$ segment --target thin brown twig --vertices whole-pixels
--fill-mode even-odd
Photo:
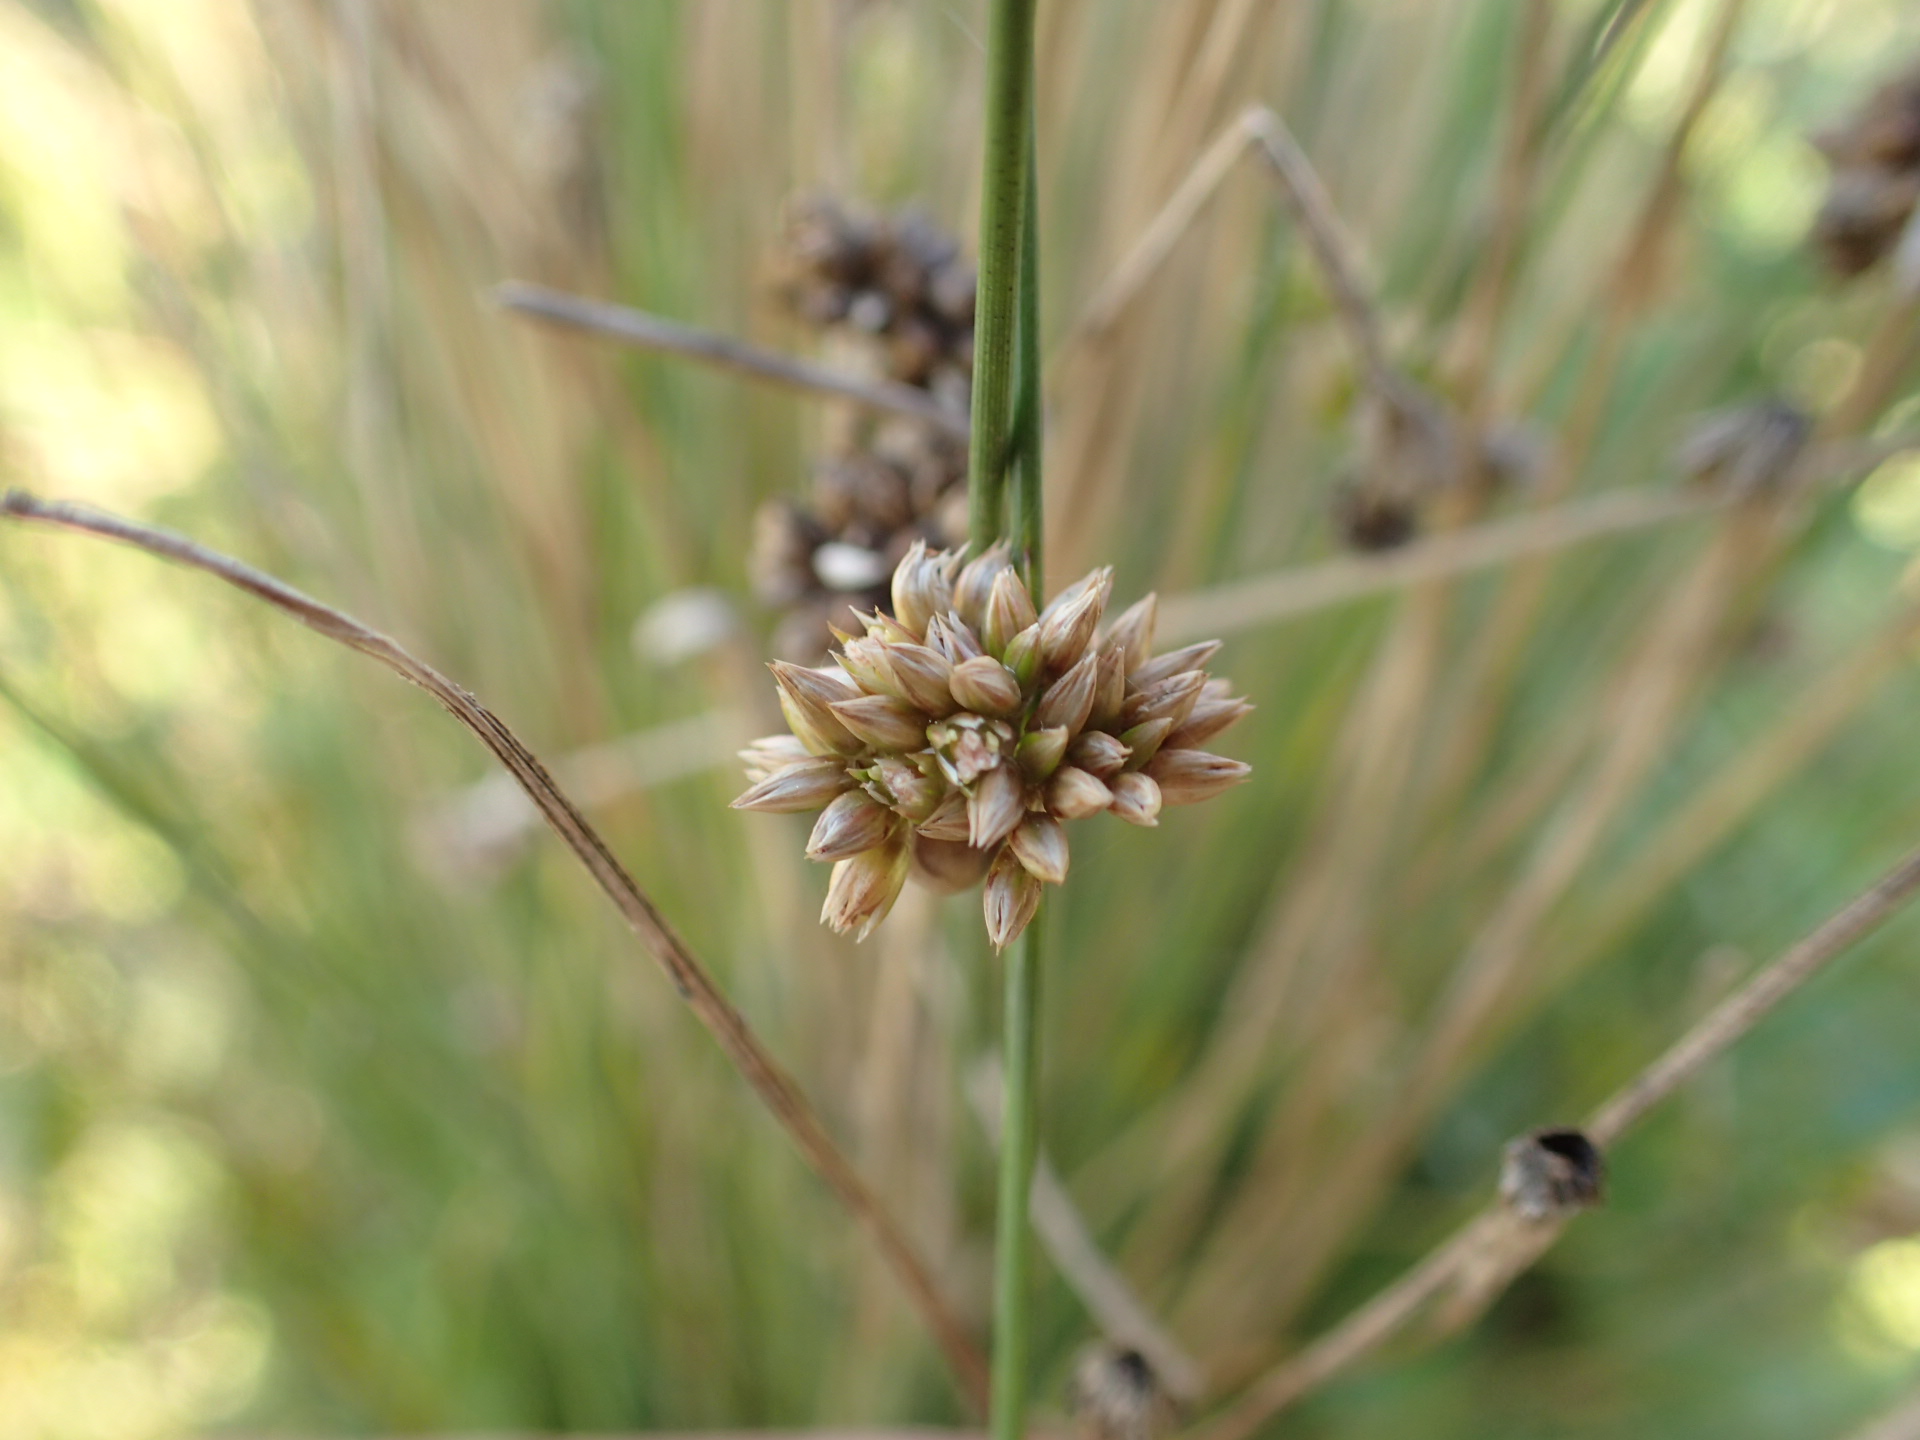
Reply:
[[[634,346],[691,359],[729,372],[792,389],[844,399],[872,410],[903,415],[922,422],[960,441],[969,439],[969,417],[938,402],[926,391],[893,381],[872,380],[628,307],[598,301],[526,282],[509,281],[496,286],[491,295],[503,307],[537,319],[606,336]]]
[[[1465,528],[1388,551],[1348,556],[1238,581],[1168,600],[1162,604],[1159,631],[1171,641],[1247,629],[1422,581],[1461,574],[1510,560],[1725,509],[1729,499],[1704,491],[1649,491],[1631,490]]]
[[[1308,1347],[1266,1373],[1227,1408],[1196,1432],[1197,1440],[1245,1440],[1280,1411],[1376,1351],[1447,1291],[1469,1286],[1477,1303],[1485,1303],[1549,1248],[1564,1228],[1565,1220],[1528,1221],[1494,1205],[1480,1212],[1415,1266]],[[1596,1110],[1585,1127],[1586,1135],[1604,1151],[1649,1111],[1731,1047],[1795,991],[1908,904],[1920,890],[1920,850],[1914,851],[1724,1001]]]
[[[262,572],[177,534],[82,506],[41,500],[14,489],[0,499],[0,516],[59,527],[122,542],[213,576],[271,605],[322,635],[372,658],[427,692],[479,739],[520,785],[560,839],[581,862],[811,1166],[878,1246],[939,1344],[968,1400],[984,1407],[987,1379],[985,1361],[894,1219],[833,1142],[797,1083],[781,1067],[586,819],[517,736],[472,695],[383,634]]]

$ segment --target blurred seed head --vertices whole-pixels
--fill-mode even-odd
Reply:
[[[1578,1129],[1540,1129],[1512,1140],[1505,1149],[1499,1187],[1502,1202],[1521,1218],[1537,1222],[1569,1216],[1600,1204],[1605,1194],[1605,1160],[1600,1150]]]
[[[1782,399],[1770,398],[1755,403],[1710,413],[1698,418],[1674,454],[1677,467],[1693,482],[1737,497],[1776,492],[1789,480],[1812,435],[1814,425],[1809,415]]]
[[[1814,140],[1829,162],[1829,186],[1812,226],[1811,241],[1828,268],[1843,279],[1858,276],[1880,264],[1898,246],[1920,200],[1920,66],[1913,67],[1883,84],[1849,120]]]
[[[1067,1402],[1076,1433],[1084,1440],[1156,1440],[1170,1433],[1181,1420],[1181,1408],[1149,1361],[1139,1350],[1102,1341],[1085,1349],[1077,1359],[1068,1385]]]

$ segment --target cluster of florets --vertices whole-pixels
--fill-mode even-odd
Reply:
[[[1217,640],[1152,655],[1156,602],[1151,594],[1101,630],[1113,571],[1098,569],[1038,611],[1002,545],[962,565],[959,552],[932,552],[917,544],[892,575],[893,614],[861,615],[864,635],[841,634],[834,667],[771,666],[791,734],[760,739],[742,753],[752,785],[734,807],[779,812],[822,811],[807,845],[808,857],[835,864],[822,921],[862,939],[887,914],[909,875],[941,891],[959,892],[983,881],[988,937],[1002,948],[1032,921],[1044,885],[1064,882],[1070,860],[1063,822],[1109,812],[1132,824],[1153,827],[1163,806],[1200,802],[1244,780],[1250,767],[1199,748],[1252,709],[1204,671]]]

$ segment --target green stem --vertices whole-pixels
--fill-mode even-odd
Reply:
[[[995,1276],[995,1324],[992,1351],[991,1423],[993,1440],[1022,1440],[1027,1403],[1029,1200],[1037,1147],[1037,1075],[1038,1069],[1042,915],[1038,914],[1004,956],[1003,1068],[1004,1074]]]
[[[1037,190],[1034,129],[1030,117],[1027,136],[1026,174],[1021,222],[1013,431],[1011,446],[1012,500],[1011,536],[1017,564],[1032,596],[1039,597],[1044,593],[1042,475],[1043,440],[1042,411],[1042,375],[1039,338],[1039,288]]]
[[[1012,402],[1021,228],[1031,107],[1034,0],[993,0],[988,45],[988,72],[969,466],[970,548],[977,552],[1005,535],[1004,492]]]

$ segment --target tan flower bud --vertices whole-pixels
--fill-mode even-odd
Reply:
[[[847,730],[875,749],[899,753],[925,747],[928,716],[909,703],[886,695],[868,695],[836,702],[831,708],[833,714]]]
[[[1015,752],[1016,763],[1024,778],[1031,783],[1042,783],[1058,768],[1067,748],[1069,733],[1063,726],[1031,730],[1020,739]]]
[[[1128,746],[1119,738],[1107,732],[1088,730],[1073,740],[1067,751],[1068,762],[1102,779],[1119,771],[1125,764],[1131,752]]]
[[[1101,812],[1112,804],[1114,797],[1108,786],[1087,771],[1071,765],[1063,765],[1055,771],[1045,788],[1044,799],[1047,811],[1061,820],[1077,820]]]
[[[1046,814],[1034,813],[1028,815],[1008,838],[1008,845],[1024,868],[1037,879],[1050,884],[1063,884],[1069,869],[1069,848],[1064,829],[1057,820]]]
[[[1194,804],[1210,798],[1246,779],[1252,768],[1245,763],[1194,749],[1162,749],[1146,767],[1145,773],[1154,779],[1160,787],[1164,803],[1168,805]]]
[[[1091,644],[1112,588],[1113,574],[1111,567],[1101,567],[1057,596],[1041,615],[1041,644],[1047,673],[1059,674],[1078,662]]]
[[[1120,738],[1130,752],[1125,768],[1131,770],[1143,770],[1172,732],[1174,725],[1170,717],[1163,717],[1144,721],[1124,731]]]
[[[896,835],[884,843],[835,864],[820,920],[839,933],[853,932],[855,940],[864,940],[891,908],[903,886],[909,869],[909,848],[903,835]]]
[[[1010,716],[1019,709],[1023,698],[1018,680],[1001,662],[983,654],[953,666],[950,679],[950,689],[953,699],[965,709],[979,714],[1003,717]]]
[[[953,594],[953,566],[955,557],[948,552],[929,552],[924,541],[916,541],[894,572],[891,591],[895,618],[916,640],[924,635],[927,624],[933,616],[945,613],[950,607]]]
[[[956,895],[982,882],[991,862],[993,853],[975,849],[963,842],[943,841],[916,834],[912,846],[912,874],[914,879],[936,893]]]
[[[1070,734],[1077,734],[1085,725],[1093,703],[1099,668],[1099,656],[1088,654],[1045,690],[1033,714],[1030,724],[1035,728],[1064,727]]]
[[[952,607],[966,624],[978,631],[983,627],[991,593],[998,575],[1010,571],[1010,548],[1006,541],[998,541],[962,567],[955,583]]]
[[[1038,618],[1034,604],[1026,586],[1016,572],[1007,567],[994,577],[986,608],[980,623],[980,636],[988,653],[1003,657],[1007,646],[1016,635],[1036,623]]]
[[[1129,677],[1135,687],[1143,689],[1159,681],[1187,672],[1204,670],[1205,664],[1221,647],[1222,641],[1212,640],[1189,645],[1152,658],[1130,672]]]
[[[737,754],[744,763],[747,778],[756,783],[787,767],[815,758],[798,737],[791,733],[757,738]]]
[[[1043,671],[1044,657],[1040,639],[1040,628],[1037,622],[1017,634],[1010,640],[1001,656],[1002,661],[1019,682],[1023,692],[1030,692],[1040,679]]]
[[[983,893],[983,907],[989,939],[997,950],[1002,950],[1028,926],[1037,911],[1041,895],[1041,882],[1026,870],[1009,847],[1003,847],[994,859],[987,875]]]
[[[930,839],[966,845],[970,832],[968,796],[961,790],[950,790],[927,819],[916,827],[917,833]]]
[[[975,784],[968,800],[969,844],[982,849],[990,848],[1006,837],[1020,822],[1026,812],[1024,788],[1011,767],[997,766],[984,774]]]
[[[795,813],[821,808],[853,783],[840,756],[810,757],[788,765],[760,780],[732,802],[732,808],[775,813]]]
[[[921,637],[903,626],[898,620],[878,610],[868,614],[854,613],[862,622],[868,637],[887,644],[908,643],[917,643]]]
[[[1140,772],[1128,771],[1114,777],[1110,782],[1113,798],[1110,808],[1112,813],[1132,824],[1150,828],[1157,825],[1157,817],[1162,804],[1162,797],[1157,783],[1150,777]]]
[[[896,756],[883,756],[866,773],[868,794],[915,823],[927,820],[946,796],[948,788],[941,777],[928,775],[914,763]]]
[[[809,751],[818,755],[834,753],[851,754],[862,748],[860,740],[835,717],[830,706],[857,693],[853,683],[845,677],[777,661],[769,665],[778,684],[781,707],[791,729]]]
[[[1091,729],[1105,729],[1117,723],[1126,698],[1127,684],[1124,655],[1116,649],[1097,652],[1098,665],[1093,703],[1086,724]]]
[[[904,698],[931,719],[943,718],[955,708],[949,682],[953,666],[945,656],[929,646],[910,644],[897,644],[886,647],[889,664]]]
[[[853,790],[839,796],[823,811],[810,836],[806,851],[808,858],[818,861],[843,860],[884,842],[896,827],[896,818],[890,810],[863,791]]]
[[[845,639],[834,659],[863,692],[870,694],[884,694],[903,699],[908,698],[890,663],[889,646],[878,639],[862,636]]]
[[[1157,595],[1150,593],[1141,600],[1122,613],[1114,622],[1102,643],[1102,648],[1116,650],[1124,655],[1126,669],[1129,673],[1146,663],[1150,655],[1157,617]]]
[[[1131,694],[1122,709],[1121,724],[1130,727],[1151,719],[1170,718],[1176,728],[1188,718],[1207,679],[1202,672],[1187,672],[1154,683]]]
[[[926,643],[956,665],[985,653],[974,631],[951,612],[947,615],[934,617],[928,624]]]
[[[1252,712],[1254,707],[1244,699],[1210,696],[1205,689],[1188,718],[1166,741],[1166,748],[1194,748],[1213,738]]]

